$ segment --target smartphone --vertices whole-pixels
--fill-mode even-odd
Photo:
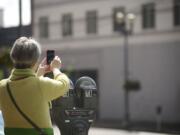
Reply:
[[[55,50],[47,50],[46,55],[47,65],[50,65],[51,61],[54,59],[55,55]]]

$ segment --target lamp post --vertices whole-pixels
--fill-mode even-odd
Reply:
[[[31,32],[32,36],[31,34],[32,37],[34,34],[34,0],[31,0]]]
[[[117,31],[121,33],[122,35],[123,33],[124,39],[124,48],[123,46],[124,50],[124,84],[128,84],[127,83],[129,80],[129,48],[128,37],[131,33],[132,35],[134,22],[135,18],[135,15],[131,13],[126,14],[120,11],[118,11],[115,16],[116,22]],[[123,123],[126,128],[130,127],[129,126],[129,118],[130,114],[129,109],[129,89],[128,87],[124,87],[124,108],[125,106],[124,111],[125,109],[124,116],[124,123]]]
[[[19,28],[18,35],[19,37],[22,36],[22,0],[19,0]]]

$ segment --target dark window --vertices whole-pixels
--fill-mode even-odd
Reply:
[[[174,24],[175,26],[180,25],[180,0],[174,0]]]
[[[125,27],[125,8],[123,7],[116,7],[118,8],[114,8],[113,11],[113,17],[112,15],[113,19],[112,18],[113,21],[113,31],[115,31],[115,32],[123,30]],[[118,14],[121,15],[121,19],[118,19],[117,15],[118,17]]]
[[[95,11],[88,11],[86,14],[86,27],[87,33],[97,33],[97,12]]]
[[[62,17],[62,35],[64,36],[68,36],[72,35],[72,24],[73,26],[72,21],[73,21],[72,18],[72,14],[64,14]]]
[[[46,17],[40,17],[39,20],[39,36],[42,38],[48,38],[49,34],[49,29],[48,18]]]
[[[144,4],[142,7],[142,27],[146,29],[147,28],[154,28],[155,26],[155,4],[154,3],[150,3],[148,4]]]

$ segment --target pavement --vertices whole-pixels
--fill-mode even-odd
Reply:
[[[128,130],[129,132],[131,131],[135,132],[136,130],[136,132],[140,131],[144,131],[143,133],[149,133],[150,131],[151,135],[153,133],[159,133],[163,134],[163,133],[167,135],[167,134],[170,135],[180,135],[180,124],[173,124],[163,123],[160,125],[154,122],[132,122],[130,123],[129,124]],[[127,126],[126,128],[123,122],[124,121],[109,121],[105,120],[107,121],[95,121],[92,126],[96,128],[114,129],[125,131],[127,131]],[[139,132],[141,133],[143,132]]]
[[[154,133],[148,132],[132,131],[129,131],[114,129],[98,128],[90,128],[89,133],[88,135],[171,135],[169,134]],[[59,129],[55,126],[54,127],[54,135],[60,135]]]

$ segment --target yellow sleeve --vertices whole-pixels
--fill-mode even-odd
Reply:
[[[59,74],[59,75],[54,78],[56,79],[51,79],[47,77],[42,77],[38,78],[40,79],[40,88],[42,92],[43,95],[47,101],[50,101],[64,95],[69,89],[69,78],[64,74]]]

